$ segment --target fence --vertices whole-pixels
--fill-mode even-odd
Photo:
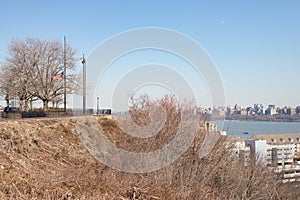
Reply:
[[[68,109],[67,111],[61,110],[57,110],[39,111],[19,112],[7,112],[3,111],[1,114],[2,118],[3,121],[4,119],[11,120],[15,120],[25,118],[37,118],[46,117],[50,118],[65,117],[79,116],[88,115],[95,115],[93,114],[102,115],[111,115],[111,109],[102,109],[98,111],[98,112],[92,109],[87,109],[84,113],[82,109],[78,109],[74,110]]]

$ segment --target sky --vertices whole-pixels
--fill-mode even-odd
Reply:
[[[84,52],[88,56],[102,42],[119,33],[133,29],[147,27],[159,27],[174,30],[191,38],[204,48],[206,52],[215,64],[221,76],[225,90],[226,100],[226,105],[251,105],[255,103],[270,104],[281,106],[287,105],[294,106],[300,105],[299,81],[300,67],[300,1],[293,0],[281,1],[272,0],[236,1],[230,0],[226,1],[204,0],[192,1],[162,0],[142,1],[138,0],[118,1],[103,1],[99,0],[75,1],[67,0],[61,1],[55,0],[47,1],[29,0],[23,1],[12,0],[1,2],[0,23],[0,61],[7,57],[7,47],[12,39],[24,39],[28,37],[37,37],[43,39],[62,39],[66,34],[68,43],[76,49],[79,58]],[[196,91],[199,104],[204,105],[210,104],[210,94],[202,79],[193,78],[193,72],[185,68],[189,68],[188,64],[164,53],[147,51],[142,56],[138,52],[128,56],[131,60],[140,59],[135,65],[152,62],[148,58],[153,58],[153,63],[161,62],[167,65],[176,65],[175,69],[185,77]],[[116,67],[112,72],[108,73],[102,81],[111,81],[116,85],[117,78],[113,79],[120,68]],[[103,106],[110,107],[109,102],[106,98],[105,90],[98,90],[103,101]],[[120,65],[133,64],[124,58],[118,61]],[[145,92],[150,88],[144,87]],[[89,66],[87,60],[87,71]]]

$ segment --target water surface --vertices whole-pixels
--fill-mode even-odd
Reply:
[[[300,133],[300,122],[272,122],[250,121],[230,121],[224,120],[223,130],[227,131],[227,135],[237,136],[245,138],[249,138],[256,134],[274,134],[295,133]],[[220,121],[218,121],[218,127],[222,127]],[[244,134],[244,132],[248,132],[248,134]]]

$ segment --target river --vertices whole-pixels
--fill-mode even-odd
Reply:
[[[272,122],[250,121],[232,121],[224,120],[223,130],[227,131],[227,135],[236,136],[238,136],[244,138],[249,138],[256,134],[274,134],[295,133],[300,133],[300,122]],[[218,126],[218,129],[221,130],[222,124],[221,120],[217,122]],[[249,134],[244,134],[244,132],[246,132]]]

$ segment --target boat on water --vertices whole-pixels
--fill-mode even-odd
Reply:
[[[248,134],[248,132],[246,131],[244,131],[243,134]]]

